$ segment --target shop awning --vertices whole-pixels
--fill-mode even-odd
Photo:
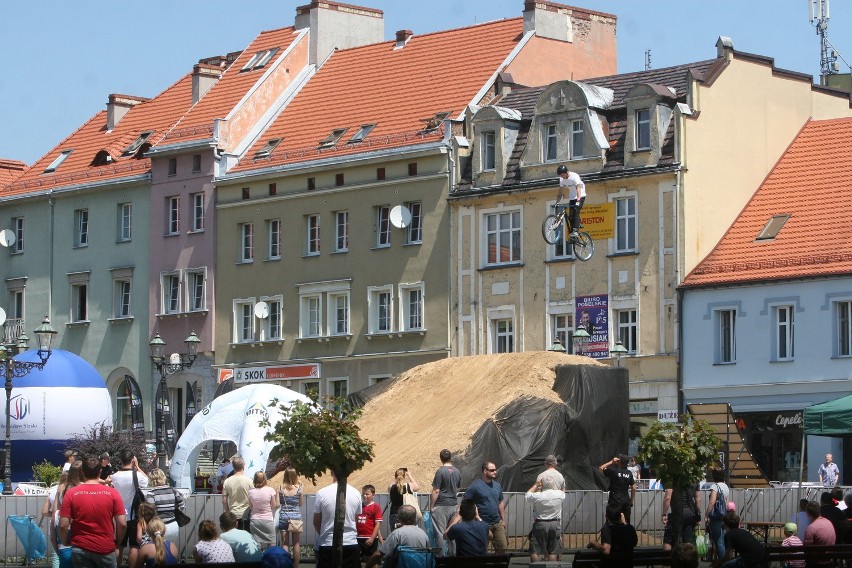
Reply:
[[[841,436],[852,435],[852,394],[845,397],[804,408],[804,433],[809,435],[826,436]]]

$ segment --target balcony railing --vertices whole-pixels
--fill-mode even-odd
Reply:
[[[7,319],[3,327],[4,331],[3,336],[3,343],[7,344],[12,343],[17,343],[20,336],[24,333],[25,323],[23,318],[15,318],[13,319]]]

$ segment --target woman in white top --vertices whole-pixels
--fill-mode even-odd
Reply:
[[[722,507],[722,515],[727,511],[727,503],[730,497],[730,489],[724,482],[724,472],[720,469],[713,469],[711,472],[713,482],[706,510],[706,515],[708,526],[708,534],[712,542],[715,556],[720,561],[725,558],[725,549],[723,525],[721,515],[714,514],[714,509],[718,500],[722,500],[724,507]]]

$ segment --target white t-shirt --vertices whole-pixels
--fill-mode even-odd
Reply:
[[[113,487],[120,493],[124,505],[126,514],[135,518],[135,512],[130,511],[133,502],[135,491],[133,480],[132,470],[126,470],[122,469],[112,474],[112,481]],[[148,477],[142,472],[137,469],[137,476],[139,487],[145,489],[148,485]]]
[[[320,490],[316,494],[314,508],[314,514],[320,513],[321,517],[320,531],[316,538],[317,546],[331,546],[333,541],[333,531],[337,486],[337,482]],[[346,505],[342,545],[357,545],[357,535],[356,520],[362,509],[362,501],[360,492],[351,485],[347,485],[346,492]]]
[[[576,200],[586,196],[585,185],[578,174],[575,172],[568,172],[568,178],[559,177],[560,187],[569,187],[568,200]]]

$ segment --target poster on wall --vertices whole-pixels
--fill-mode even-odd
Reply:
[[[608,294],[600,295],[576,296],[575,313],[576,328],[584,327],[590,336],[588,341],[585,345],[580,347],[581,354],[594,358],[609,358],[608,325]]]

